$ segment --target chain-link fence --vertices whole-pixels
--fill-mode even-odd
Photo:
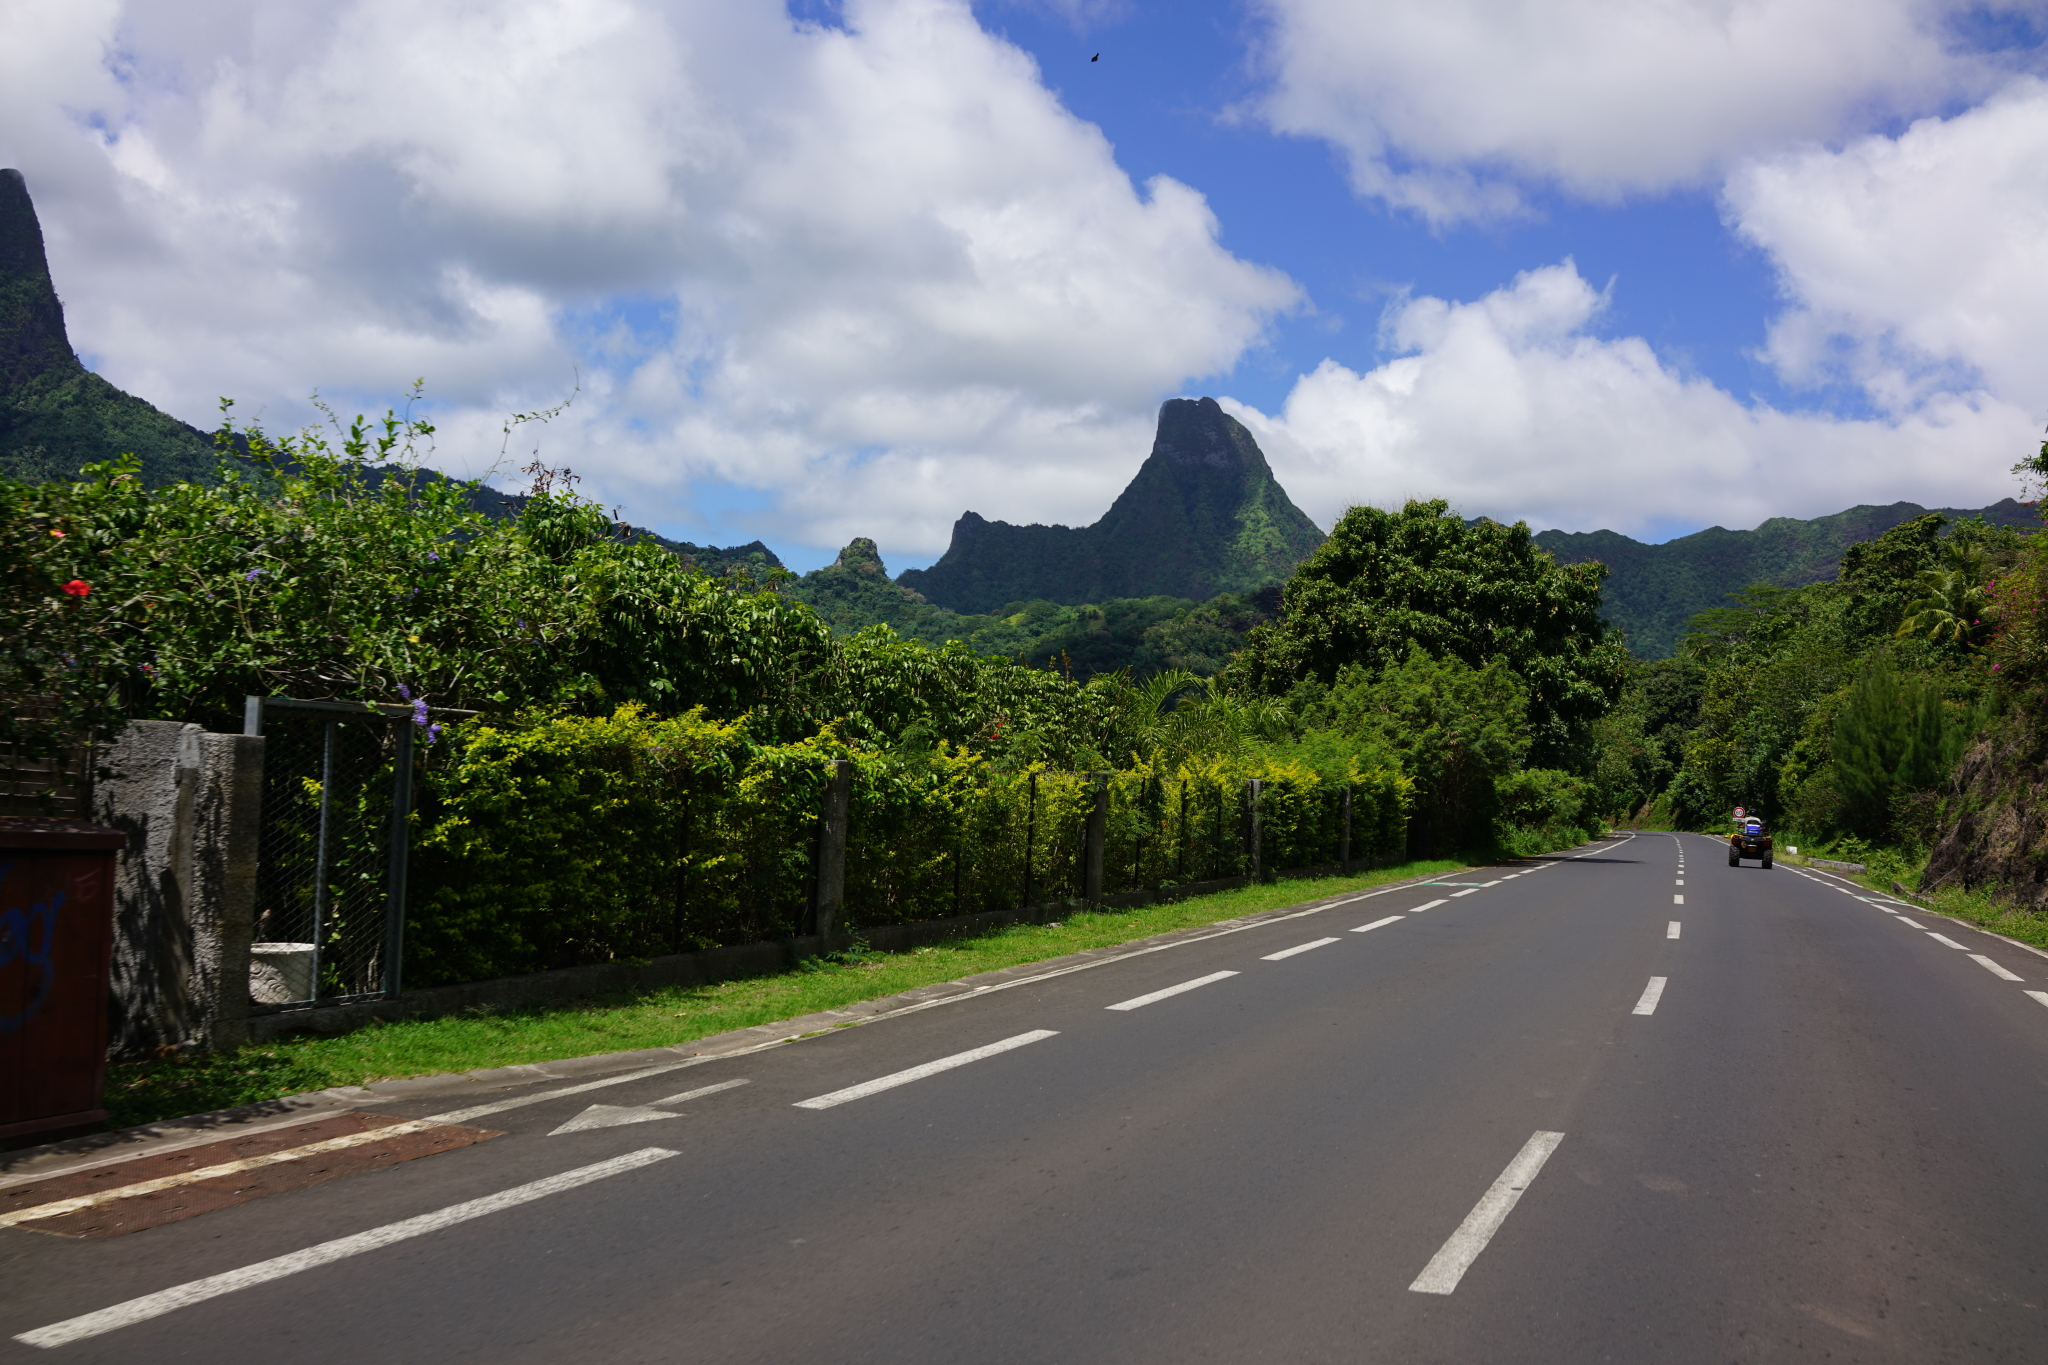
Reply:
[[[253,1007],[260,1010],[395,994],[399,990],[414,727],[410,709],[250,697],[244,731],[264,736],[264,791],[251,981]]]

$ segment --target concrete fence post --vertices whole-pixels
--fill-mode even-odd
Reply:
[[[1353,797],[1353,788],[1348,785],[1343,789],[1342,802],[1342,816],[1339,853],[1339,862],[1343,873],[1348,876],[1352,869]]]
[[[1250,879],[1254,884],[1262,881],[1262,824],[1261,801],[1263,782],[1259,779],[1248,779],[1247,784],[1247,836],[1246,840]]]
[[[1108,773],[1088,774],[1092,789],[1090,810],[1085,822],[1081,899],[1091,904],[1099,902],[1103,894],[1106,842],[1109,807]]]
[[[821,941],[821,951],[829,951],[843,907],[849,819],[852,763],[847,760],[830,760],[819,818],[812,911],[813,926]]]

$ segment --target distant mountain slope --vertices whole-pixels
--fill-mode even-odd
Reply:
[[[218,475],[214,439],[112,385],[80,364],[68,340],[62,307],[49,272],[43,236],[24,178],[18,170],[0,168],[0,475],[33,482],[75,477],[81,467],[131,452],[141,457],[143,482],[152,487],[178,481],[208,482]],[[758,578],[783,565],[762,541],[726,548],[680,542],[631,528],[711,573],[747,570]],[[516,516],[526,499],[483,486],[470,494],[472,505],[492,516]],[[395,470],[387,466],[370,470],[372,484]]]
[[[936,605],[976,614],[1031,600],[1078,604],[1160,596],[1202,600],[1224,593],[1241,593],[1284,580],[1322,541],[1323,533],[1287,498],[1249,431],[1206,398],[1169,400],[1161,409],[1154,448],[1134,478],[1099,522],[1084,528],[991,522],[970,511],[957,520],[948,552],[929,569],[906,571],[897,581]]]
[[[0,170],[0,473],[35,481],[74,476],[80,467],[132,451],[143,459],[143,480],[153,486],[173,481],[211,478],[217,462],[211,437],[109,384],[80,363],[68,342],[62,308],[49,273],[42,234],[23,176],[15,169]]]
[[[1669,658],[1694,613],[1727,604],[1728,594],[1761,582],[1789,588],[1835,578],[1844,549],[1930,511],[1916,504],[1903,502],[1881,507],[1864,505],[1812,520],[1773,518],[1746,532],[1715,527],[1661,544],[1649,545],[1608,530],[1585,533],[1542,531],[1533,538],[1562,564],[1603,561],[1610,571],[1604,587],[1604,616],[1625,632],[1631,649],[1641,658]],[[2039,526],[2038,510],[2008,499],[1981,510],[1933,509],[1952,519],[1980,516],[1993,525]]]
[[[1005,604],[1004,614],[962,614],[928,603],[909,589],[891,582],[873,540],[859,537],[842,550],[835,564],[784,582],[783,591],[814,608],[842,636],[875,624],[889,624],[900,636],[934,645],[959,640],[977,652],[1063,670],[1078,679],[1126,669],[1141,677],[1179,667],[1206,677],[1217,673],[1253,626],[1274,620],[1280,603],[1277,585],[1247,595],[1222,595],[1204,603],[1167,596],[1115,599],[1096,604],[1062,605],[1042,599]]]

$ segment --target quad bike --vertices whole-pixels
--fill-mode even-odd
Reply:
[[[1773,867],[1773,845],[1771,836],[1764,832],[1760,823],[1752,821],[1733,834],[1729,843],[1728,865],[1737,868],[1743,858],[1758,859],[1765,870]]]

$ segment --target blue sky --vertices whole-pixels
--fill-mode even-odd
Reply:
[[[854,534],[876,537],[893,568],[931,562],[961,510],[1016,521],[1092,521],[1137,468],[1162,398],[1213,393],[1254,430],[1290,493],[1325,526],[1349,504],[1441,495],[1466,512],[1655,538],[1894,499],[1972,507],[2018,491],[2009,474],[2048,413],[2048,89],[2037,78],[2043,5],[1912,0],[1685,0],[1649,7],[1608,0],[1259,0],[1167,5],[1137,0],[492,0],[427,11],[393,0],[196,0],[181,8],[29,0],[0,30],[0,161],[29,175],[77,345],[108,378],[197,423],[225,393],[276,427],[305,421],[310,391],[374,410],[423,375],[441,433],[433,461],[510,486],[536,452],[637,521],[694,541],[766,540],[796,568],[817,566]],[[556,404],[580,384],[567,414],[506,438],[503,415]]]

